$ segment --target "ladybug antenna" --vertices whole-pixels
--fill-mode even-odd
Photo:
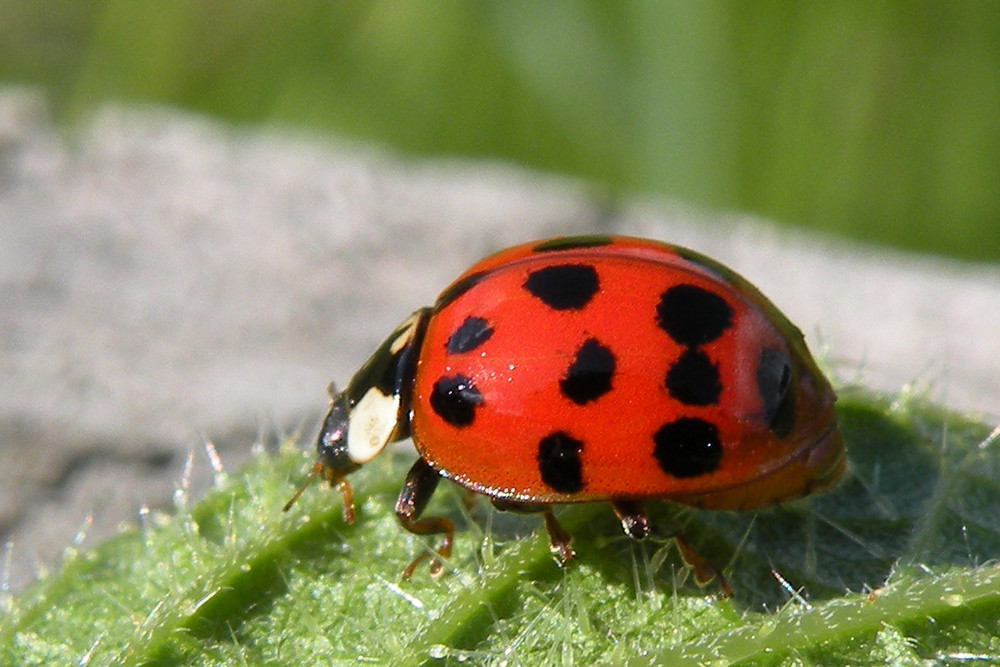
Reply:
[[[310,485],[317,476],[319,474],[323,471],[323,466],[321,463],[317,462],[304,482],[282,508],[282,512],[287,512]]]

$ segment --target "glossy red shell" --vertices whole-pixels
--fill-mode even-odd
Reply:
[[[470,489],[495,498],[534,503],[663,498],[718,509],[741,509],[798,497],[835,480],[843,469],[843,449],[833,409],[834,394],[810,356],[800,333],[750,284],[724,267],[687,250],[641,239],[611,238],[604,245],[574,247],[572,241],[541,252],[538,244],[520,245],[479,262],[446,289],[429,319],[418,358],[412,402],[411,434],[418,451],[439,473]],[[669,289],[681,285],[718,297],[729,307],[731,319],[720,336],[702,344],[677,342],[656,321],[657,304]],[[679,476],[667,473],[653,454],[653,437],[664,425],[680,419],[693,419],[715,426],[722,450],[717,465],[700,474]],[[525,287],[534,273],[552,266],[591,266],[598,278],[595,290],[583,307],[556,309]],[[579,404],[567,398],[560,384],[586,340],[596,340],[615,357],[610,389],[594,400]],[[709,405],[679,401],[668,389],[664,379],[685,352],[694,348],[717,369],[719,393]],[[764,349],[789,359],[794,404],[786,418],[787,432],[776,433],[760,390],[759,367]],[[567,434],[582,445],[577,455],[580,488],[567,492],[546,483],[540,470],[539,443],[554,433]],[[479,396],[471,423],[456,425],[443,418],[431,403],[437,381],[455,376],[468,378]],[[470,317],[484,321],[490,330],[487,338],[468,351],[449,351],[449,341]]]

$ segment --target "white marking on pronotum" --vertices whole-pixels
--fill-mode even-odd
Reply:
[[[417,323],[421,315],[421,310],[414,313],[401,324],[397,328],[399,335],[395,338],[390,346],[390,353],[394,355],[404,348],[413,338]]]
[[[388,395],[371,386],[351,409],[347,439],[347,452],[350,460],[359,465],[368,462],[382,451],[389,442],[397,426],[400,403],[400,397],[394,393]],[[417,311],[404,321],[396,330],[388,351],[393,356],[397,355],[412,341],[424,311]]]
[[[392,395],[387,395],[373,387],[366,392],[351,411],[347,440],[347,453],[353,463],[362,464],[368,462],[383,450],[388,443],[396,427],[399,405],[399,397]]]

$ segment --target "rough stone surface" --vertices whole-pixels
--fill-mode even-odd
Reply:
[[[20,89],[0,91],[0,536],[7,545],[3,579],[15,591],[80,535],[91,546],[145,506],[168,506],[186,460],[194,452],[196,489],[212,477],[202,443],[212,441],[229,470],[247,458],[253,445],[301,428],[311,436],[331,378],[343,382],[391,328],[480,256],[520,241],[565,233],[619,233],[660,238],[696,248],[734,267],[762,288],[805,331],[814,349],[831,363],[839,380],[896,392],[907,382],[930,386],[934,397],[957,409],[982,411],[990,420],[1000,415],[1000,365],[995,333],[1000,330],[1000,269],[873,249],[779,229],[761,220],[696,212],[668,202],[608,201],[580,182],[489,163],[406,160],[385,151],[271,130],[238,131],[207,120],[164,111],[110,109],[66,137],[53,128],[40,97]]]

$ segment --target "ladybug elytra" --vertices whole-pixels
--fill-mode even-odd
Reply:
[[[381,452],[389,443],[411,437],[420,457],[408,474],[395,508],[402,525],[412,533],[443,536],[431,566],[435,574],[451,553],[455,525],[447,518],[421,516],[441,477],[488,497],[499,509],[543,512],[554,556],[561,562],[574,556],[569,537],[552,514],[553,504],[609,501],[627,535],[640,540],[651,531],[643,501],[666,500],[708,509],[743,510],[793,499],[832,485],[845,469],[845,453],[834,410],[835,394],[808,352],[802,335],[759,291],[730,269],[693,251],[654,241],[625,237],[585,236],[559,238],[513,247],[478,262],[443,291],[433,306],[417,310],[384,341],[341,392],[334,392],[317,443],[319,458],[314,471],[342,491],[345,520],[353,520],[352,490],[346,476]],[[679,535],[677,541],[689,562],[699,559]],[[715,574],[704,562],[700,574]],[[411,575],[421,556],[403,574]]]

